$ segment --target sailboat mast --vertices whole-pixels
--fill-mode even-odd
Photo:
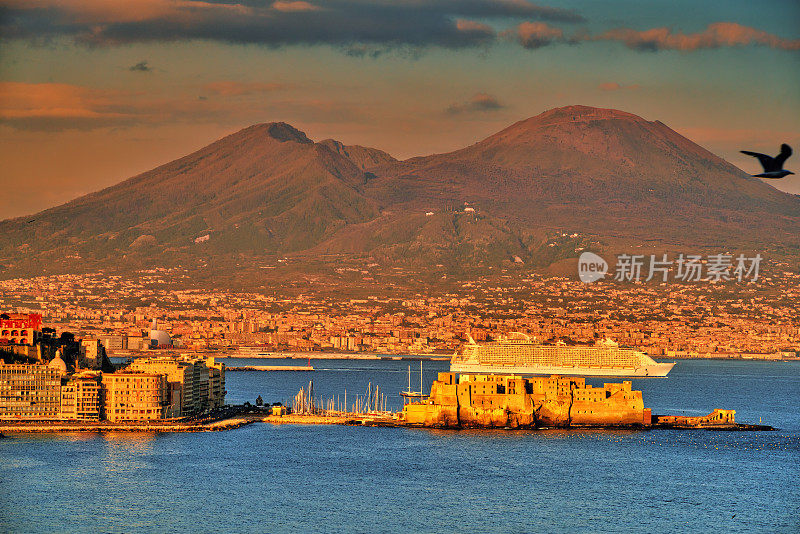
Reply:
[[[423,384],[422,365],[422,360],[420,360],[420,394],[424,393]]]

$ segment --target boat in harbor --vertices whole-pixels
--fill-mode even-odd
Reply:
[[[468,342],[452,357],[450,370],[457,373],[488,374],[592,376],[625,377],[665,377],[674,366],[674,362],[659,363],[643,352],[628,348],[623,348],[610,339],[601,340],[593,345],[583,345],[569,346],[562,342],[554,344],[542,344],[521,333],[513,333],[495,342],[478,343],[468,334]]]
[[[228,357],[233,358],[265,358],[272,357],[273,353],[267,351],[261,347],[257,346],[240,346],[226,356]]]
[[[419,391],[413,391],[411,388],[411,369],[409,365],[408,370],[408,386],[406,390],[399,393],[404,398],[404,403],[406,402],[423,401],[430,396],[424,393],[423,383],[422,362],[420,360],[420,370],[419,374],[420,382],[420,386]]]

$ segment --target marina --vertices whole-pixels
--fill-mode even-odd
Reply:
[[[383,426],[367,416],[245,414],[250,422],[223,432],[102,431],[87,428],[57,433],[0,430],[4,492],[29,492],[34,498],[23,507],[4,507],[0,527],[31,532],[83,531],[87,520],[73,515],[75,505],[68,489],[80,486],[87,495],[105,495],[80,507],[93,517],[92,529],[113,532],[128,530],[140,521],[173,532],[196,532],[199,503],[214,499],[219,509],[238,511],[203,516],[204,530],[295,532],[312,530],[321,516],[327,518],[329,532],[380,531],[392,533],[428,531],[434,521],[438,530],[487,532],[487,506],[503,516],[507,531],[534,532],[546,521],[549,531],[567,533],[579,530],[674,532],[676,524],[690,520],[693,528],[708,531],[747,532],[795,532],[798,495],[793,491],[800,445],[799,364],[745,361],[694,360],[679,363],[666,380],[632,379],[653,413],[703,417],[719,405],[736,409],[737,421],[756,424],[761,420],[779,429],[771,432],[723,432],[660,428],[648,430],[575,428],[502,429],[447,429]],[[387,393],[388,410],[402,411],[402,399],[397,393],[408,388],[408,362],[340,360],[308,372],[240,372],[227,375],[228,403],[252,403],[258,395],[287,405],[313,375],[315,397],[347,394],[347,404],[375,387]],[[449,372],[447,361],[423,364],[423,384],[430,385],[441,372]],[[400,503],[415,501],[415,514],[406,514]],[[418,368],[412,364],[412,386],[416,391]],[[618,481],[613,492],[607,491],[609,480]],[[103,503],[116,502],[112,510]]]

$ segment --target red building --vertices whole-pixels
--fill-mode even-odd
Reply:
[[[0,344],[6,343],[15,344],[33,345],[41,336],[42,318],[40,314],[12,314],[2,313],[0,316]]]

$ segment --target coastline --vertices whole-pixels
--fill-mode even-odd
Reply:
[[[249,366],[226,366],[226,371],[230,372],[232,371],[236,372],[247,371],[312,371],[314,370],[313,366],[260,366],[262,365],[254,366],[247,365]]]
[[[271,351],[255,352],[251,354],[245,354],[235,351],[227,351],[222,349],[206,350],[195,350],[172,348],[170,349],[144,350],[140,351],[132,350],[108,350],[108,356],[114,358],[133,358],[164,354],[200,354],[220,358],[243,359],[298,359],[305,360],[309,359],[324,360],[364,360],[387,361],[450,361],[453,354],[409,354],[375,353],[355,352],[351,353],[343,352],[285,352]]]
[[[505,431],[510,430],[548,430],[575,431],[590,430],[607,431],[628,430],[637,431],[660,430],[762,431],[773,431],[777,429],[768,425],[739,423],[694,425],[679,423],[657,422],[649,426],[640,424],[628,425],[621,424],[601,425],[575,425],[554,427],[530,426],[521,426],[517,428],[494,426],[464,425],[455,427],[451,426],[409,424],[392,413],[360,414],[355,413],[315,414],[297,414],[275,415],[259,413],[246,413],[210,421],[196,421],[152,423],[67,422],[18,421],[10,422],[0,422],[0,436],[9,437],[15,434],[55,434],[116,432],[177,433],[225,431],[235,429],[258,422],[276,425],[329,425],[422,428],[455,431],[473,429]]]
[[[305,359],[328,360],[364,360],[387,361],[448,361],[452,360],[452,354],[405,353],[343,352],[310,352],[280,351],[266,350],[249,354],[243,354],[234,350],[216,349],[195,350],[172,348],[174,349],[136,351],[132,350],[108,350],[109,357],[121,358],[140,357],[147,355],[163,353],[191,353],[206,354],[220,358],[241,359]],[[774,362],[800,362],[800,356],[769,357],[750,353],[699,353],[670,355],[658,354],[648,354],[657,361],[696,360],[718,360],[741,361]],[[248,347],[254,349],[258,347]]]
[[[346,413],[331,415],[299,414],[274,415],[262,413],[244,413],[210,421],[170,421],[141,423],[131,422],[84,421],[80,422],[64,421],[0,421],[0,436],[7,436],[15,434],[62,434],[95,432],[99,433],[112,432],[149,432],[174,433],[226,431],[259,422],[275,424],[320,425],[370,426],[406,426],[391,414],[362,414]]]
[[[248,354],[244,354],[233,352],[218,356],[225,358],[248,359],[308,359],[351,360],[425,361],[450,361],[452,355],[410,354],[363,353],[323,352],[283,352],[265,351],[262,353]]]
[[[94,432],[193,432],[219,431],[230,430],[253,423],[255,419],[240,415],[211,421],[186,421],[180,422],[168,421],[156,422],[116,423],[104,421],[88,422],[54,421],[50,422],[38,421],[0,421],[0,435],[7,436],[16,433],[58,434]]]

